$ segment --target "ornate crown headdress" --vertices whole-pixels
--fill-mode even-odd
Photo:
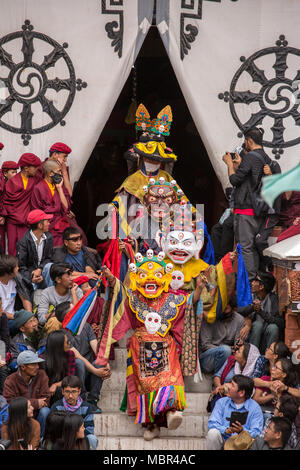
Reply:
[[[168,187],[173,189],[172,194],[176,194],[177,198],[177,202],[181,202],[181,199],[184,195],[183,191],[177,186],[177,183],[174,179],[170,182],[166,181],[164,177],[160,177],[159,179],[155,180],[155,178],[150,178],[149,180],[149,184],[142,187],[146,195],[147,194],[148,194],[153,186],[163,186]]]
[[[166,254],[162,251],[157,254],[159,255],[154,256],[154,252],[152,249],[148,249],[145,256],[138,252],[135,256],[136,262],[134,263],[130,263],[129,266],[129,270],[132,272],[136,272],[139,267],[147,262],[150,263],[156,262],[157,263],[163,267],[166,273],[170,273],[174,268],[173,264],[172,263],[168,263],[166,264],[164,260]]]

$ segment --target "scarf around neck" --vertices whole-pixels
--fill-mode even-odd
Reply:
[[[81,397],[79,395],[76,405],[71,405],[66,401],[64,397],[63,398],[63,402],[64,408],[68,411],[73,412],[77,410],[81,405],[83,401]]]

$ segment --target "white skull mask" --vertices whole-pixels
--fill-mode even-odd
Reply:
[[[169,232],[166,236],[162,238],[162,248],[167,255],[172,261],[175,264],[183,264],[190,260],[193,257],[197,259],[199,258],[199,253],[203,243],[201,239],[201,241],[196,240],[194,233],[187,231],[176,230]]]
[[[184,284],[184,274],[180,271],[176,270],[172,272],[172,280],[170,284],[170,287],[175,291],[181,288]]]
[[[161,325],[161,319],[160,315],[154,312],[149,312],[146,316],[145,321],[145,325],[146,329],[149,334],[154,334],[160,329]]]

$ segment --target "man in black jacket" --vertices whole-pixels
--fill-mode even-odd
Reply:
[[[223,161],[226,163],[230,182],[234,188],[234,230],[236,241],[241,244],[245,264],[248,274],[250,280],[254,279],[259,267],[259,253],[255,244],[255,239],[266,216],[259,216],[255,215],[253,205],[253,194],[258,187],[264,172],[265,165],[270,165],[272,161],[264,151],[262,145],[264,129],[257,128],[253,128],[245,132],[244,137],[245,138],[244,145],[246,152],[242,159],[236,153],[236,161],[232,160],[231,154],[227,152],[223,157]],[[239,163],[239,165],[234,165],[234,162]]]
[[[72,278],[75,278],[83,274],[88,277],[91,285],[94,286],[98,278],[97,272],[101,267],[101,260],[98,254],[83,245],[81,231],[74,227],[67,227],[63,233],[63,246],[54,248],[53,261],[55,263],[69,263],[73,268]]]
[[[52,262],[53,252],[53,237],[48,231],[51,220],[53,216],[37,209],[30,212],[27,219],[30,228],[19,241],[17,244],[17,255],[19,263],[19,270],[23,277],[34,284],[38,288],[43,288],[47,287],[43,278],[42,271],[47,264]]]

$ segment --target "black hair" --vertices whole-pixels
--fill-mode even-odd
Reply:
[[[250,348],[251,344],[249,343],[244,343],[243,354],[243,356],[247,363],[248,356],[250,351]]]
[[[28,444],[30,443],[32,430],[31,420],[28,416],[28,402],[27,398],[23,397],[18,397],[11,400],[10,405],[8,410],[9,416],[7,423],[7,430],[8,438],[11,442],[12,447],[19,450],[19,446],[18,439],[24,439]]]
[[[291,422],[286,418],[285,417],[273,416],[270,420],[270,424],[271,422],[274,424],[274,428],[276,433],[281,432],[281,439],[283,447],[287,444],[291,434],[292,428]]]
[[[261,280],[260,282],[264,285],[264,290],[265,290],[267,294],[271,292],[272,292],[273,289],[276,281],[275,277],[270,273],[266,272],[261,272],[260,270],[257,274]]]
[[[288,386],[295,386],[296,382],[296,371],[294,366],[290,359],[284,358],[279,358],[281,359],[276,359],[275,364],[279,362],[280,362],[282,369],[282,370],[286,375],[286,376],[283,381],[284,384]]]
[[[70,264],[66,263],[53,263],[50,269],[50,276],[54,283],[56,283],[56,279],[62,277],[69,268],[72,272],[73,271],[73,267]]]
[[[286,392],[283,392],[283,393],[279,399],[279,402],[278,411],[283,414],[283,417],[287,418],[292,423],[294,423],[297,415],[298,413],[298,404],[296,398]]]
[[[64,410],[56,410],[49,413],[46,419],[44,436],[43,443],[43,448],[48,450],[49,446],[53,446],[62,436],[64,420],[68,412]]]
[[[0,257],[0,277],[7,275],[12,275],[14,271],[14,270],[18,264],[18,258],[12,255],[6,254],[2,254]]]
[[[63,302],[57,305],[55,309],[55,316],[58,320],[61,324],[62,323],[67,313],[69,312],[71,304],[69,301],[65,301],[67,302]]]
[[[88,450],[89,447],[86,438],[81,439],[77,439],[76,435],[81,426],[84,424],[84,420],[82,416],[78,414],[74,413],[68,413],[64,419],[64,423],[62,437],[60,441],[60,450]]]
[[[82,389],[82,383],[80,378],[76,376],[72,375],[68,376],[66,376],[62,381],[62,389],[66,388],[67,387],[78,388]]]
[[[64,230],[62,235],[63,241],[67,241],[69,239],[70,235],[74,235],[79,234],[81,235],[81,233],[79,229],[75,227],[70,227],[72,226],[68,227]]]
[[[68,353],[66,353],[64,349],[64,345],[66,333],[64,330],[57,330],[50,333],[47,338],[45,356],[45,369],[47,374],[49,378],[49,385],[50,387],[53,383],[61,381],[67,374],[68,362]]]
[[[262,144],[263,139],[264,129],[256,127],[248,129],[244,132],[244,136],[246,139],[251,138],[255,143],[256,144],[261,146]]]
[[[253,379],[249,377],[245,376],[241,374],[236,374],[232,379],[232,381],[236,383],[238,386],[238,391],[245,391],[245,399],[249,399],[253,393],[254,383]]]
[[[285,358],[290,359],[291,355],[290,351],[286,344],[282,341],[278,341],[274,343],[274,354],[277,355],[277,359],[275,360]],[[270,364],[268,360],[265,364],[264,369],[264,374],[269,376],[270,374]]]

